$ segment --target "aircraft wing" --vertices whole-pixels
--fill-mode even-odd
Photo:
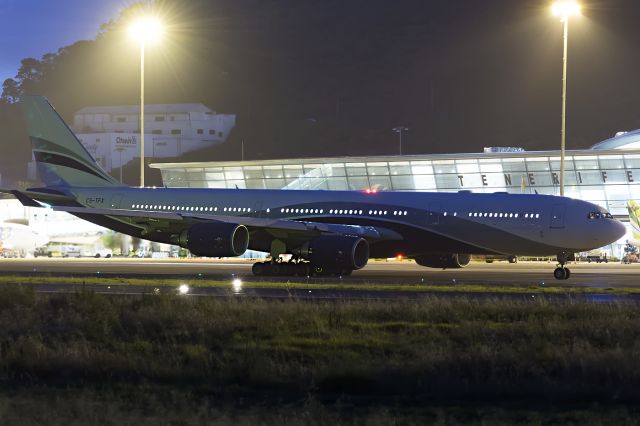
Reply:
[[[130,223],[144,229],[147,233],[157,230],[167,230],[177,233],[187,229],[195,223],[210,222],[239,224],[245,226],[250,230],[264,230],[278,237],[311,237],[326,234],[334,234],[360,236],[370,241],[393,240],[401,240],[402,236],[395,231],[380,227],[324,223],[320,222],[262,218],[243,216],[214,216],[188,212],[152,212],[122,209],[75,207],[69,206],[53,206],[52,209],[56,211],[63,211],[74,214],[108,216]]]

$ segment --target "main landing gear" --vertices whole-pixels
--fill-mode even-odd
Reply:
[[[559,280],[565,280],[569,278],[571,274],[570,270],[564,266],[567,261],[569,257],[566,253],[562,253],[557,255],[557,260],[559,265],[554,271],[554,277]]]
[[[352,273],[352,269],[338,268],[327,268],[319,265],[315,265],[309,262],[300,261],[296,262],[276,262],[271,261],[267,262],[258,262],[253,265],[252,270],[253,274],[257,276],[298,276],[302,277],[317,276],[347,276]]]

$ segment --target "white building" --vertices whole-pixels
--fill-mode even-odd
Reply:
[[[209,147],[226,141],[236,122],[236,116],[231,114],[218,114],[202,104],[196,103],[184,104],[145,104],[145,157],[164,158],[180,156],[185,153]],[[140,113],[140,105],[106,106],[86,107],[76,112],[72,130],[94,158],[106,172],[111,172],[140,157],[140,129],[139,125]],[[32,161],[28,167],[28,179],[36,179],[36,164]]]

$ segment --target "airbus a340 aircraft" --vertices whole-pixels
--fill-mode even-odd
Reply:
[[[47,205],[119,232],[154,241],[179,245],[200,256],[217,257],[238,256],[248,249],[270,252],[272,261],[254,264],[253,271],[256,275],[348,274],[366,265],[370,257],[393,257],[400,253],[427,267],[456,268],[467,266],[471,254],[556,255],[559,265],[554,272],[555,279],[567,279],[571,272],[564,265],[573,253],[601,247],[615,241],[625,233],[624,227],[601,207],[579,200],[555,196],[497,193],[493,194],[349,191],[317,191],[173,188],[135,188],[121,185],[100,168],[44,97],[24,97],[20,102],[25,114],[34,155],[44,187],[24,191],[8,190],[26,205],[37,206]],[[293,261],[285,263],[279,260],[281,254],[291,253]]]

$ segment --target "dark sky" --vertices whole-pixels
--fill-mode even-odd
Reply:
[[[550,1],[542,0],[257,0],[159,0],[170,6],[173,23],[179,34],[168,34],[165,45],[149,53],[148,102],[203,102],[215,110],[238,114],[241,131],[232,136],[245,141],[249,151],[259,158],[316,155],[369,155],[394,153],[397,136],[390,129],[401,124],[411,128],[404,139],[405,153],[479,152],[484,146],[521,146],[529,150],[556,148],[560,138],[562,47],[562,24],[550,12]],[[640,0],[584,0],[583,15],[570,21],[567,140],[567,148],[586,148],[620,130],[640,129]],[[116,17],[120,8],[134,1],[109,0],[0,0],[0,74],[14,75],[20,58],[54,51],[79,39],[94,37],[100,24]],[[137,51],[120,47],[113,49],[124,65],[109,59],[111,68],[102,71],[110,77],[109,102],[91,85],[62,111],[68,120],[73,111],[87,105],[136,102]],[[58,89],[58,103],[76,88],[77,79]],[[90,73],[95,63],[77,62]],[[109,51],[96,54],[107,59]],[[154,63],[154,56],[165,59]]]

